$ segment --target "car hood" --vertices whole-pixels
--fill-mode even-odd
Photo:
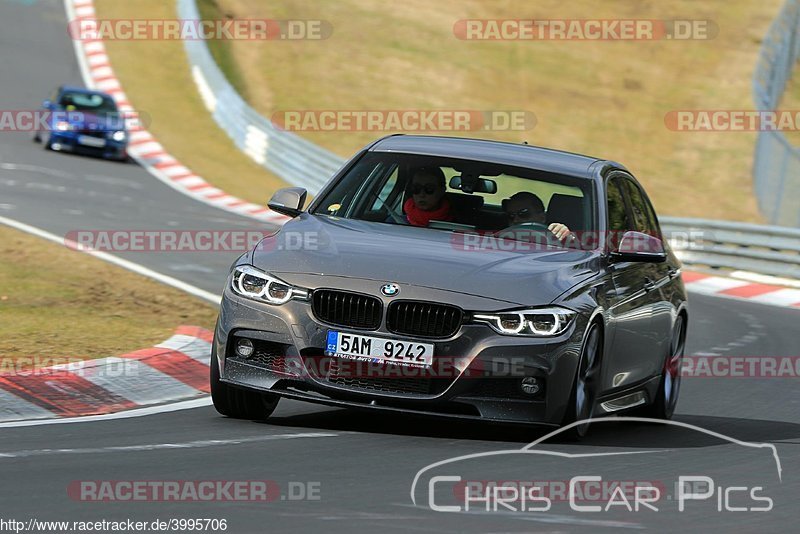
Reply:
[[[508,250],[515,242],[490,238],[481,249],[464,246],[464,234],[399,225],[318,216],[305,213],[286,223],[278,232],[267,238],[252,251],[252,265],[292,283],[292,274],[317,274],[413,285],[491,298],[519,305],[547,304],[573,286],[598,272],[599,258],[597,252],[550,248],[535,250]],[[505,243],[504,251],[491,244]]]
[[[124,121],[117,115],[99,115],[88,112],[68,112],[61,110],[61,112],[53,115],[54,118],[59,117],[65,117],[75,129],[83,131],[99,131],[104,132],[124,129]]]

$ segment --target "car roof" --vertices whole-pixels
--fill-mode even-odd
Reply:
[[[414,135],[392,135],[379,140],[370,147],[371,152],[391,152],[437,156],[482,161],[513,166],[528,168],[586,178],[596,177],[589,167],[598,162],[604,162],[617,168],[624,169],[623,165],[584,155],[524,144],[470,138]]]
[[[93,90],[82,87],[72,86],[62,86],[59,88],[60,92],[65,92],[67,91],[72,93],[93,94],[101,95],[105,97],[111,98],[111,96],[107,93],[100,91]]]

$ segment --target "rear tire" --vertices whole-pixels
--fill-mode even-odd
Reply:
[[[587,332],[581,353],[569,403],[562,425],[563,426],[582,420],[591,419],[594,412],[600,386],[600,374],[602,359],[603,333],[598,323],[592,323]],[[581,440],[588,434],[590,423],[585,423],[571,428],[562,434],[569,440]]]
[[[218,362],[216,354],[212,352],[210,371],[210,381],[211,395],[214,406],[218,413],[232,418],[254,420],[265,420],[273,413],[280,399],[278,395],[247,390],[234,387],[221,381]]]
[[[683,315],[678,315],[673,331],[669,353],[665,361],[655,400],[650,405],[640,409],[640,414],[645,417],[668,420],[672,418],[678,401],[681,379],[681,368],[684,352],[686,333],[685,321]]]

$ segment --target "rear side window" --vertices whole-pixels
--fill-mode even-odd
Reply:
[[[612,178],[608,181],[607,196],[608,222],[608,229],[611,231],[622,232],[634,229],[633,225],[629,219],[627,210],[622,190],[623,178]]]
[[[630,202],[632,214],[634,219],[635,226],[635,230],[641,232],[646,233],[652,236],[659,237],[658,226],[654,211],[638,186],[630,180],[626,179],[624,182]]]

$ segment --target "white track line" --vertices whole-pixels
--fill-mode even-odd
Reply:
[[[37,420],[16,421],[0,423],[0,429],[7,428],[25,427],[58,424],[81,423],[114,420],[132,418],[153,415],[210,406],[212,402],[210,397],[204,397],[202,398],[162,405],[124,411],[108,414],[51,419]]]
[[[34,449],[0,452],[0,460],[7,458],[22,458],[40,456],[75,454],[88,454],[134,452],[141,452],[165,450],[179,450],[214,447],[271,441],[315,438],[338,437],[338,434],[321,432],[303,433],[264,435],[218,440],[202,440],[172,443],[161,443],[136,445],[84,448]]]
[[[221,296],[191,285],[172,277],[162,274],[140,265],[101,251],[79,251],[152,279],[198,297],[218,306]],[[0,216],[0,223],[58,244],[69,246],[71,244],[73,249],[78,249],[77,244],[49,232],[6,217]]]

